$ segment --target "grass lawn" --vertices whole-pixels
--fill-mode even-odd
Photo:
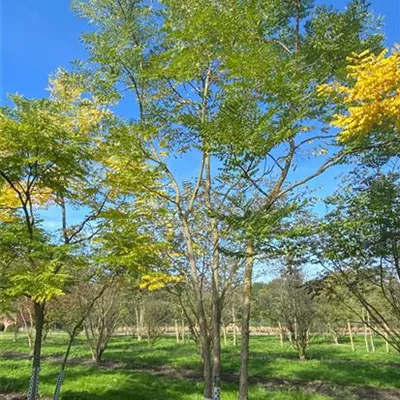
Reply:
[[[387,355],[383,342],[376,338],[376,353],[366,353],[361,336],[356,339],[356,351],[352,352],[348,344],[333,345],[321,339],[314,341],[309,351],[309,360],[299,361],[289,345],[281,347],[276,337],[251,337],[250,374],[252,378],[250,399],[258,400],[265,399],[278,400],[379,399],[379,393],[389,393],[400,400],[400,356],[393,350]],[[118,336],[113,338],[104,354],[104,362],[99,365],[92,365],[87,345],[83,338],[78,339],[72,351],[62,392],[62,399],[125,400],[129,399],[176,400],[201,400],[202,386],[199,380],[200,359],[194,343],[176,344],[174,338],[162,338],[153,347],[129,337]],[[31,365],[25,338],[21,337],[14,343],[10,334],[0,334],[0,393],[26,391],[28,385]],[[43,348],[44,359],[41,374],[41,393],[51,397],[58,373],[60,360],[66,345],[67,337],[58,333],[49,336]],[[236,375],[239,371],[239,348],[228,344],[223,347],[223,369],[224,373],[223,400],[237,399]]]

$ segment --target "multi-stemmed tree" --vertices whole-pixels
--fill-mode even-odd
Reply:
[[[366,1],[353,0],[345,12],[339,13],[328,7],[315,7],[313,2],[308,0],[241,2],[204,0],[184,2],[173,0],[150,4],[146,2],[122,0],[75,1],[74,6],[79,14],[91,21],[95,30],[82,36],[96,73],[115,87],[116,92],[133,94],[136,101],[132,103],[133,133],[146,139],[140,148],[159,178],[145,188],[154,198],[163,202],[177,227],[175,232],[183,238],[182,260],[186,266],[188,284],[193,295],[202,353],[205,389],[204,398],[218,397],[220,389],[220,328],[225,280],[223,255],[232,239],[236,238],[236,254],[246,259],[243,300],[242,357],[240,399],[247,399],[248,346],[252,270],[259,246],[260,222],[265,217],[262,242],[275,232],[281,220],[297,208],[286,205],[301,193],[295,191],[336,163],[344,160],[347,153],[356,149],[336,149],[330,140],[335,136],[325,124],[332,114],[331,101],[319,95],[318,86],[333,79],[345,80],[346,57],[353,52],[379,49],[381,37],[375,33]],[[197,230],[199,218],[207,235],[207,263],[197,245],[199,239]],[[129,160],[130,152],[139,149],[126,138],[119,154],[120,159]],[[129,163],[125,162],[121,170],[127,192],[137,184],[129,179]],[[306,161],[308,169],[302,169],[302,157],[313,157],[318,154],[322,157],[314,162]],[[197,170],[194,180],[186,173]],[[206,293],[209,289],[211,295],[209,304]],[[226,212],[227,201],[232,215]],[[178,171],[179,160],[183,166]]]

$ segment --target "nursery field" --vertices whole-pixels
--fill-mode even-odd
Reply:
[[[356,349],[353,353],[344,337],[337,346],[321,339],[316,339],[309,350],[308,359],[304,361],[298,360],[288,343],[281,347],[277,337],[252,337],[250,359],[250,400],[270,399],[275,400],[383,399],[388,400],[400,399],[400,356],[392,349],[388,354],[382,341],[375,339],[376,353],[367,353],[364,346],[363,337],[359,336],[356,340]],[[200,358],[193,343],[176,343],[173,338],[162,338],[152,346],[127,336],[115,336],[105,351],[102,363],[94,364],[84,338],[79,338],[72,350],[62,390],[62,399],[75,400],[125,400],[129,399],[144,400],[200,400],[202,391]],[[0,334],[0,394],[26,392],[30,374],[31,362],[25,338],[21,336],[15,343],[11,334]],[[64,334],[52,333],[48,337],[43,349],[43,363],[41,371],[41,393],[45,398],[52,396],[67,338]],[[223,400],[237,399],[237,377],[240,362],[239,347],[228,344],[223,345]]]

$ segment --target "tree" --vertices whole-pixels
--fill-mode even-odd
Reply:
[[[296,243],[287,239],[282,245],[280,251],[283,255],[280,260],[281,267],[280,272],[280,277],[272,281],[264,289],[262,302],[266,309],[266,312],[271,319],[281,324],[287,334],[291,345],[298,354],[299,359],[304,360],[306,357],[306,351],[310,343],[312,325],[315,319],[315,302],[306,282],[301,267],[305,261],[306,247],[300,244],[299,239]]]
[[[134,94],[136,102],[132,107],[136,131],[148,140],[141,148],[159,177],[148,189],[165,205],[177,226],[176,233],[183,238],[185,246],[182,252],[187,273],[186,278],[193,295],[202,353],[204,384],[204,398],[218,397],[220,389],[220,326],[224,292],[235,272],[235,264],[223,259],[224,247],[236,237],[236,256],[247,255],[243,301],[241,399],[247,399],[248,351],[252,267],[257,255],[257,231],[251,224],[263,213],[279,214],[273,207],[283,199],[290,200],[290,193],[345,158],[346,151],[337,153],[317,167],[311,174],[297,179],[293,173],[296,157],[304,151],[311,153],[310,142],[314,140],[317,153],[326,153],[326,142],[334,135],[321,128],[330,112],[320,114],[321,108],[329,103],[317,95],[317,87],[330,79],[344,76],[346,57],[354,51],[380,48],[381,36],[371,34],[374,28],[366,2],[354,0],[343,14],[326,7],[313,9],[313,1],[289,1],[283,7],[281,1],[241,2],[201,0],[183,2],[171,0],[149,6],[147,2],[97,0],[75,3],[76,11],[94,24],[94,31],[83,36],[93,68],[116,88],[122,86]],[[235,203],[237,198],[247,205],[238,234],[234,233],[237,223],[226,229],[226,218],[220,218],[221,210],[228,205],[233,210],[244,210]],[[196,178],[186,179],[176,174],[176,157],[187,167],[188,158],[198,160]],[[208,248],[202,253],[196,245],[199,240],[198,220],[204,221],[202,228],[206,230]],[[126,146],[124,159],[129,159],[130,146]],[[208,314],[208,300],[213,310]],[[231,274],[225,273],[230,264]]]
[[[339,337],[347,330],[352,333],[351,324],[354,320],[355,314],[349,310],[344,308],[341,302],[327,291],[321,290],[315,297],[315,315],[316,323],[323,334],[330,336],[334,344],[339,345]],[[312,285],[315,282],[311,282]],[[350,330],[348,329],[350,324]]]
[[[99,297],[93,304],[83,323],[85,333],[92,355],[93,361],[97,363],[101,361],[102,356],[107,347],[109,342],[119,323],[122,309],[121,304],[121,291],[117,284],[111,287],[106,287],[101,296],[96,295],[102,288],[97,285],[89,285],[86,291],[79,293],[81,302],[92,304],[94,298]],[[83,307],[87,308],[87,304]]]
[[[58,324],[68,333],[69,339],[57,380],[55,390],[53,396],[54,400],[58,400],[60,395],[62,386],[65,376],[65,371],[69,355],[75,339],[79,335],[83,328],[83,324],[94,306],[111,282],[104,282],[98,286],[97,292],[87,289],[92,285],[81,279],[81,283],[68,289],[68,293],[57,297],[51,300],[48,305],[47,316],[49,320],[47,323]],[[88,296],[82,301],[82,294]],[[91,279],[93,282],[94,278],[92,275]],[[111,281],[114,279],[111,276]]]
[[[396,350],[400,349],[398,331],[400,317],[398,305],[400,293],[399,242],[399,189],[398,174],[394,172],[383,173],[379,170],[368,174],[365,168],[354,173],[352,181],[343,189],[331,198],[330,203],[333,208],[326,217],[321,229],[318,258],[335,279],[327,279],[327,287],[367,325],[391,344]],[[371,320],[360,312],[365,309]],[[351,299],[357,300],[358,307],[354,307],[354,303]],[[337,290],[341,287],[347,290]]]
[[[3,107],[0,112],[0,129],[2,133],[0,141],[1,240],[1,277],[3,283],[2,294],[9,297],[27,296],[33,300],[35,320],[35,336],[33,354],[33,367],[29,399],[37,399],[39,390],[38,380],[46,302],[53,297],[62,293],[68,284],[70,272],[82,265],[79,261],[80,245],[96,234],[95,222],[105,204],[105,196],[98,173],[96,155],[98,155],[100,139],[110,117],[110,113],[99,99],[87,95],[85,81],[78,75],[59,71],[51,82],[50,99],[29,100],[19,96],[12,96],[14,107]],[[80,223],[68,225],[68,210],[69,206],[84,207],[90,210]],[[45,210],[49,206],[59,210],[60,230],[47,229]]]

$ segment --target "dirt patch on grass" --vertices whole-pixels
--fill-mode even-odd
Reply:
[[[7,394],[0,394],[0,400],[26,400],[27,398],[27,396],[23,394],[14,393],[11,393]]]
[[[7,394],[0,394],[0,400],[27,400],[27,396],[26,394],[14,393],[9,393]],[[40,400],[51,400],[51,399],[47,397],[45,398],[41,397]]]

